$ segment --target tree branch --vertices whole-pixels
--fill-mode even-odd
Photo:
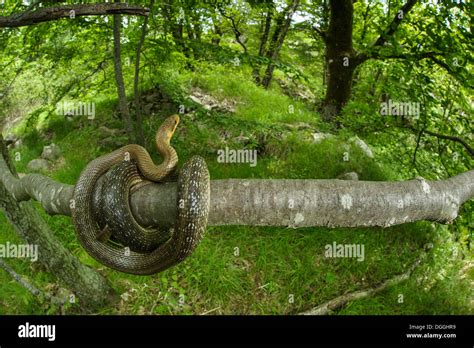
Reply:
[[[16,27],[27,26],[49,21],[59,20],[65,18],[71,18],[84,16],[107,15],[120,14],[146,16],[149,14],[149,9],[139,6],[130,5],[123,3],[104,3],[100,4],[91,4],[69,5],[41,8],[31,12],[26,12],[18,14],[14,14],[9,16],[0,16],[0,27]]]
[[[58,305],[64,305],[66,301],[66,298],[63,299],[49,294],[44,292],[40,290],[36,287],[28,282],[24,277],[17,273],[7,264],[0,258],[0,268],[4,269],[11,277],[27,290],[34,296],[46,299],[52,303]]]
[[[148,24],[148,17],[145,17],[144,21],[142,25],[140,38],[136,50],[135,64],[134,87],[134,101],[136,124],[136,139],[138,144],[145,147],[145,139],[143,129],[142,109],[142,105],[140,101],[140,92],[139,88],[140,76],[140,61],[142,49],[143,45],[145,41],[147,28]],[[153,9],[154,4],[155,0],[151,0],[148,8]]]
[[[236,40],[239,45],[243,48],[245,53],[247,53],[247,48],[245,44],[241,39],[242,39],[242,33],[241,33],[237,23],[236,24],[234,16],[232,16],[226,15],[225,11],[220,7],[219,6],[219,11],[222,16],[227,19],[230,20],[233,32]]]
[[[363,16],[363,20],[364,24],[362,31],[361,37],[360,38],[360,42],[363,42],[367,33],[368,24],[367,21],[368,16],[372,7],[372,2],[373,1],[369,0],[367,4],[365,12]]]
[[[418,60],[429,59],[439,66],[445,69],[448,73],[454,77],[459,80],[460,78],[457,76],[455,71],[446,63],[437,57],[436,56],[438,53],[432,51],[424,52],[413,54],[393,53],[384,55],[375,51],[368,53],[364,52],[358,53],[355,60],[360,64],[369,59],[377,59],[381,60],[390,59],[395,59]]]
[[[209,225],[239,225],[303,227],[317,226],[338,227],[379,226],[386,227],[421,220],[437,221],[446,223],[456,219],[461,204],[474,197],[474,169],[446,180],[430,181],[419,179],[401,182],[382,182],[330,180],[298,180],[232,179],[211,181],[211,195]],[[40,175],[28,175],[20,179],[13,177],[4,161],[0,159],[0,180],[14,197],[19,201],[31,198],[38,200],[48,213],[53,214],[71,215],[69,204],[73,193],[73,186],[58,183],[51,179]],[[173,227],[177,212],[177,184],[173,183],[151,184],[133,193],[131,197],[131,209],[138,222],[144,226]],[[95,206],[94,211],[104,208]]]
[[[445,135],[433,132],[428,130],[424,130],[424,134],[425,133],[429,135],[434,136],[440,139],[450,140],[461,144],[466,150],[470,156],[474,159],[474,149],[463,139],[457,136]]]
[[[388,27],[379,37],[373,45],[372,47],[383,46],[395,33],[402,21],[406,16],[412,9],[418,0],[408,0],[400,9],[396,14],[390,25]]]
[[[312,30],[313,30],[320,36],[324,43],[325,41],[326,43],[327,37],[326,33],[327,32],[323,31],[317,27],[316,26],[312,26]]]

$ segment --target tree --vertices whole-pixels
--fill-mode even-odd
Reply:
[[[127,132],[129,138],[129,142],[133,143],[135,139],[134,129],[127,101],[125,87],[122,70],[120,31],[122,23],[120,14],[114,14],[113,19],[114,25],[113,29],[114,51],[114,67],[116,84],[118,96],[119,112],[124,121],[125,128]],[[116,0],[116,4],[120,2],[120,0]]]
[[[275,28],[270,42],[269,47],[266,53],[266,57],[270,60],[266,68],[264,76],[262,80],[262,85],[266,88],[268,88],[273,76],[273,72],[275,67],[273,61],[277,60],[291,24],[292,19],[294,14],[299,6],[300,2],[299,0],[293,0],[285,9],[282,13],[279,14],[276,20]]]
[[[408,50],[402,51],[395,37],[402,23],[407,21],[410,13],[416,8],[418,0],[408,0],[398,9],[385,29],[372,44],[367,45],[368,47],[359,51],[354,49],[353,39],[354,1],[350,0],[329,0],[330,14],[328,30],[324,30],[314,25],[313,30],[319,35],[326,45],[326,64],[328,68],[328,81],[325,96],[322,107],[322,117],[327,121],[333,121],[350,99],[354,77],[354,73],[359,66],[370,59],[386,60],[391,59],[405,59],[418,60],[429,59],[446,70],[450,74],[459,77],[459,69],[455,69],[440,58],[441,52],[436,46],[431,50],[427,46],[421,51],[417,49],[420,43],[415,47],[409,47]],[[369,10],[372,5],[369,1],[364,16],[367,20]],[[366,37],[367,27],[364,27],[362,39]],[[416,39],[407,39],[408,42],[416,44]],[[433,47],[437,41],[434,37]],[[446,5],[448,9],[454,5]]]
[[[265,57],[268,61],[264,74],[261,77],[259,65],[255,66],[253,70],[253,75],[257,84],[261,84],[263,87],[268,88],[273,77],[273,73],[275,68],[275,61],[277,61],[290,27],[294,15],[300,4],[300,0],[292,0],[287,5],[280,13],[276,13],[275,5],[273,1],[265,2],[262,5],[265,13],[264,17],[261,21],[260,28],[260,38],[258,56]],[[275,22],[273,31],[271,34],[271,29],[273,20]]]
[[[141,31],[141,35],[137,46],[135,62],[134,90],[134,100],[136,123],[136,135],[137,143],[145,147],[145,139],[143,131],[143,127],[142,106],[140,100],[140,92],[139,88],[140,74],[140,61],[142,48],[146,37],[147,28],[148,24],[148,15],[144,20]],[[152,11],[155,1],[151,0],[149,7]]]

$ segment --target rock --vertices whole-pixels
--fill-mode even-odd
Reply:
[[[29,162],[27,166],[28,171],[33,172],[38,172],[49,171],[51,167],[51,163],[48,160],[40,158],[38,159],[34,159]]]
[[[287,81],[282,79],[276,79],[275,81],[279,84],[284,94],[285,94],[297,100],[304,101],[313,105],[316,101],[316,96],[308,89],[303,86],[291,81]]]
[[[328,139],[334,137],[334,135],[327,133],[322,133],[314,132],[316,133],[312,133],[314,143],[318,143],[326,139]]]
[[[354,137],[349,140],[354,143],[356,145],[363,151],[366,156],[370,158],[374,158],[373,152],[367,144],[357,136]]]
[[[40,158],[48,160],[53,161],[57,159],[61,156],[61,151],[59,147],[55,144],[53,143],[47,146],[44,146],[43,151]]]
[[[349,173],[345,173],[338,176],[337,179],[344,180],[350,180],[357,181],[359,180],[358,175],[356,172],[347,172]]]
[[[201,100],[196,96],[194,95],[190,95],[190,99],[194,102],[200,104],[201,104]]]
[[[13,149],[14,147],[15,149],[20,147],[21,145],[22,147],[23,142],[22,144],[22,139],[18,139],[13,145]]]
[[[18,139],[18,137],[16,135],[12,134],[7,134],[4,138],[5,144],[8,146],[14,144]]]
[[[248,143],[250,139],[249,137],[245,136],[241,133],[240,135],[234,138],[234,142],[235,141],[239,143]]]
[[[292,124],[286,123],[283,125],[287,128],[293,130],[299,130],[310,129],[314,127],[310,124],[305,122],[299,122]]]
[[[102,126],[98,128],[100,135],[101,138],[104,138],[112,136],[116,136],[123,133],[123,130],[117,129],[111,129],[105,126]]]
[[[203,91],[198,88],[194,88],[189,96],[192,101],[200,105],[207,110],[212,110],[216,109],[225,112],[230,112],[235,113],[235,101],[225,99],[221,101],[218,100],[212,96],[204,93]]]
[[[151,114],[154,107],[154,104],[150,103],[146,103],[148,104],[143,105],[143,114],[145,115],[149,115]]]

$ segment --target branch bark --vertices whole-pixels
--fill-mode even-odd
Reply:
[[[100,4],[91,4],[69,5],[41,8],[35,11],[16,14],[8,16],[0,16],[0,27],[16,27],[27,26],[49,21],[60,20],[58,19],[86,16],[103,15],[124,14],[131,15],[148,16],[149,12],[149,9],[139,6],[134,6],[123,3],[104,3]]]
[[[212,226],[227,225],[279,226],[285,226],[294,228],[317,226],[340,227],[375,226],[386,227],[421,220],[427,220],[448,223],[456,218],[461,205],[474,197],[474,169],[448,179],[437,181],[427,181],[421,178],[403,182],[381,182],[330,180],[299,180],[231,179],[211,181],[211,203],[208,224]],[[18,180],[5,170],[5,163],[0,160],[0,180],[18,200],[37,199],[49,214],[71,215],[69,203],[72,196],[73,186],[61,184],[41,175],[28,175]],[[150,184],[131,195],[131,209],[138,222],[144,226],[173,227],[177,211],[177,183]]]

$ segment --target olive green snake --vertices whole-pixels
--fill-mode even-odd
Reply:
[[[174,115],[167,118],[157,131],[155,139],[157,149],[164,160],[156,166],[145,148],[135,144],[127,145],[91,161],[81,173],[74,189],[73,201],[71,203],[72,217],[77,237],[84,249],[95,259],[106,266],[125,273],[147,275],[162,271],[180,262],[193,252],[203,237],[206,227],[209,210],[210,192],[209,174],[204,159],[198,156],[191,157],[182,167],[178,178],[177,215],[174,227],[169,231],[162,231],[143,228],[134,220],[129,205],[130,188],[135,185],[139,186],[147,181],[158,183],[163,181],[176,169],[178,157],[170,142],[179,122],[179,117]],[[106,173],[101,185],[103,189],[107,187],[120,193],[113,209],[107,205],[111,203],[105,196],[98,199],[102,209],[109,212],[98,218],[94,208],[94,195],[98,181]],[[104,223],[100,218],[104,218],[117,243],[104,237]]]

